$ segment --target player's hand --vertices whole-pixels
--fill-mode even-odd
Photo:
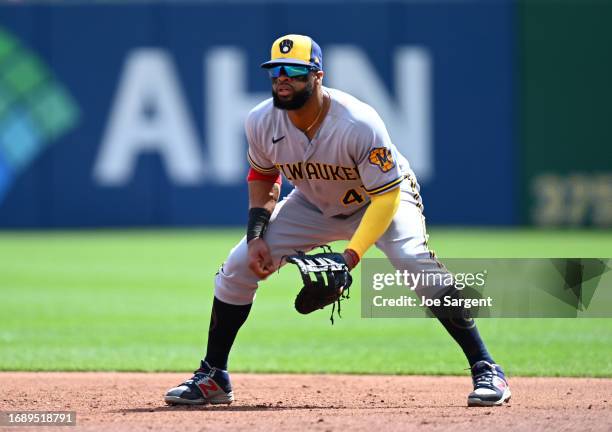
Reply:
[[[261,238],[255,238],[248,243],[248,268],[259,277],[264,279],[274,272],[273,260],[267,243]]]

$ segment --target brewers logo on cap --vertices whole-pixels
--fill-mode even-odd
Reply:
[[[290,51],[293,46],[293,41],[290,39],[283,39],[280,43],[279,45],[281,53],[286,54]]]
[[[271,55],[271,59],[260,66],[263,68],[269,68],[280,65],[297,65],[310,66],[322,71],[322,53],[319,46],[312,38],[302,35],[291,34],[280,37],[272,44]]]

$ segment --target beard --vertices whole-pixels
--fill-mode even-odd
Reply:
[[[277,93],[273,88],[272,92],[273,98],[273,103],[276,108],[284,110],[296,110],[302,108],[308,100],[309,100],[313,93],[313,84],[310,80],[303,90],[298,91],[294,91],[293,95],[291,99],[285,100],[280,99]]]

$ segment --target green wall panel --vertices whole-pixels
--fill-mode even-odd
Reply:
[[[521,220],[525,223],[548,226],[585,225],[608,227],[612,226],[612,1],[577,0],[573,1],[550,1],[528,0],[519,2],[520,25],[519,38],[520,68],[519,115],[521,156]]]

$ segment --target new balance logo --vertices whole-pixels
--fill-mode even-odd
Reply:
[[[208,380],[205,381],[197,384],[204,396],[209,396],[209,391],[211,392],[215,392],[221,389],[219,387],[214,381],[206,379]]]

